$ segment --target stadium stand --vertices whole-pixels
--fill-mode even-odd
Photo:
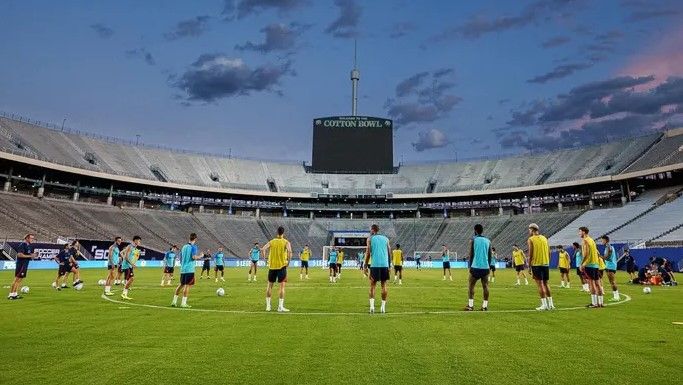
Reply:
[[[662,204],[631,222],[610,234],[610,236],[615,242],[624,243],[634,243],[632,242],[624,242],[630,240],[639,240],[639,243],[647,242],[658,237],[683,224],[683,199],[679,198],[674,198],[673,200]]]
[[[402,165],[395,174],[374,175],[308,174],[303,164],[241,159],[213,155],[192,153],[135,144],[114,139],[56,130],[6,117],[0,117],[0,146],[3,151],[81,168],[118,175],[134,176],[141,179],[166,181],[196,186],[231,187],[256,191],[269,191],[288,192],[358,195],[436,193],[495,189],[530,186],[617,174],[659,165],[680,162],[683,157],[680,148],[683,137],[676,129],[664,134],[658,133],[585,147],[559,150],[536,155],[525,155],[496,159],[456,162],[439,162],[424,164]]]

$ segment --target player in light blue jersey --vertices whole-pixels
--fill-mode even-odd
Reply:
[[[450,281],[452,281],[451,267],[450,262],[450,252],[448,248],[444,243],[442,246],[442,253],[443,275],[443,280],[446,280],[446,272],[448,272],[448,276]]]
[[[214,256],[215,265],[214,269],[215,275],[215,282],[217,283],[219,278],[218,274],[220,270],[220,280],[225,283],[224,274],[224,258],[223,247],[219,247],[218,250]]]
[[[581,291],[585,292],[590,293],[589,284],[585,274],[581,270],[581,266],[583,259],[582,250],[581,245],[577,242],[573,242],[572,244],[574,251],[574,256],[576,272],[577,275],[581,281],[582,285]]]
[[[253,281],[256,282],[256,275],[258,263],[261,257],[261,250],[258,242],[255,242],[254,245],[250,251],[250,256],[249,254],[250,262],[250,267],[248,277],[248,281],[251,282],[252,280],[252,269],[253,271]]]
[[[129,300],[133,299],[127,295],[134,281],[135,275],[135,270],[137,266],[137,261],[139,260],[141,252],[140,248],[141,240],[141,236],[134,236],[132,242],[127,246],[124,249],[121,253],[122,263],[122,270],[124,271],[125,285],[121,297],[122,299]]]
[[[187,304],[187,300],[190,288],[195,284],[195,261],[199,260],[203,258],[203,254],[199,252],[199,249],[196,243],[197,239],[197,235],[193,233],[190,235],[189,242],[182,247],[180,254],[181,273],[180,278],[180,282],[175,290],[171,306],[173,307],[177,306],[177,301],[181,291],[183,295],[180,307],[185,308],[190,308],[191,306]]]
[[[171,284],[171,280],[173,279],[174,269],[178,249],[177,245],[172,245],[168,252],[167,251],[165,255],[163,261],[163,274],[161,282],[161,286],[164,286],[164,281],[169,287]]]
[[[332,283],[336,283],[337,275],[337,268],[338,252],[336,247],[332,247],[329,252],[328,256],[329,270],[329,282]]]
[[[477,223],[474,227],[475,236],[470,241],[469,271],[468,300],[468,305],[463,309],[466,311],[474,311],[474,289],[477,281],[481,280],[483,292],[483,301],[481,311],[487,311],[489,298],[488,277],[490,270],[494,260],[493,251],[490,240],[483,236],[483,226]]]
[[[370,284],[369,299],[370,307],[369,311],[371,314],[375,312],[375,299],[376,283],[379,281],[381,285],[381,299],[382,297],[380,312],[385,314],[386,310],[386,303],[388,294],[386,282],[390,277],[389,267],[390,265],[390,257],[392,253],[389,240],[386,236],[379,234],[379,225],[373,224],[370,230],[370,236],[367,240],[366,246],[365,269],[364,271],[367,276],[368,270],[368,265],[370,265]]]
[[[601,241],[604,246],[604,250],[603,254],[605,263],[605,267],[609,281],[613,291],[613,298],[608,301],[612,302],[616,302],[620,300],[620,297],[616,283],[616,279],[615,279],[617,268],[617,263],[618,257],[615,248],[609,243],[610,241],[609,236],[604,235],[601,237]]]
[[[114,295],[111,291],[111,286],[115,279],[116,275],[120,270],[120,246],[122,241],[122,237],[115,237],[114,243],[109,247],[108,254],[108,275],[106,279],[105,286],[104,294],[108,296]]]

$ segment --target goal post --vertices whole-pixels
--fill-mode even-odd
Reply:
[[[413,255],[413,259],[416,261],[419,255],[421,262],[427,262],[431,256],[431,261],[442,262],[442,251],[414,251]],[[459,260],[458,257],[458,253],[453,251],[449,251],[450,260],[454,262]]]
[[[344,251],[344,257],[343,266],[358,267],[358,252],[365,252],[366,246],[336,246],[338,248]],[[335,246],[323,245],[322,260],[322,268],[326,270],[329,266],[329,252]]]

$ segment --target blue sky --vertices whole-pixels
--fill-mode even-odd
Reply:
[[[256,158],[310,161],[313,117],[350,114],[350,70],[353,64],[353,44],[357,40],[361,74],[359,114],[395,119],[395,160],[410,162],[500,155],[580,145],[645,133],[683,123],[683,1],[616,0],[612,1],[556,0],[459,2],[451,1],[263,0],[193,1],[6,1],[0,2],[0,32],[3,54],[0,63],[0,110],[60,124],[65,117],[67,125],[84,131],[131,139],[140,133],[143,142],[173,147]]]

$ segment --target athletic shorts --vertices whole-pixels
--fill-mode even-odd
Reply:
[[[251,264],[255,266],[258,264],[258,260],[251,260]]]
[[[337,263],[336,265],[337,271],[340,271],[342,266],[342,265],[341,263]]]
[[[560,267],[559,269],[561,274],[567,274],[569,273],[569,269],[568,268],[564,268]]]
[[[627,264],[627,268],[626,269],[628,273],[634,273],[636,272],[636,268],[635,264]]]
[[[112,270],[116,267],[114,265],[110,264],[107,265],[107,270]]]
[[[190,286],[195,284],[195,273],[181,273],[180,276],[180,284],[183,285],[190,285]]]
[[[581,271],[579,267],[577,267],[576,270],[576,275],[580,277],[583,277],[584,275]]]
[[[585,272],[587,277],[592,280],[596,280],[600,279],[599,271],[598,268],[590,267],[585,267]]]
[[[202,268],[202,270],[210,270],[210,261],[209,263],[205,262],[204,261]]]
[[[605,270],[609,273],[611,273],[615,274],[616,272],[616,270],[611,269],[607,269]]]
[[[215,271],[219,271],[223,272],[224,270],[224,265],[216,265],[214,269]]]
[[[443,268],[445,269],[449,269],[451,268],[450,263],[451,262],[443,262]]]
[[[490,271],[489,269],[470,268],[469,271],[471,276],[476,279],[483,279],[487,277]]]
[[[402,272],[402,265],[395,265],[394,267],[394,271],[395,273]]]
[[[25,263],[24,261],[20,260],[16,262],[15,271],[15,277],[18,278],[24,278],[27,276],[28,266],[28,259],[25,259]]]
[[[496,270],[496,266],[494,265],[490,265],[490,270],[491,272],[495,272]]]
[[[544,281],[548,281],[549,279],[549,267],[547,266],[532,266],[532,274],[534,279]]]
[[[66,270],[67,266],[63,265],[59,265],[58,272],[58,276],[62,277],[62,276],[66,275],[68,271]]]
[[[307,261],[301,261],[301,267],[304,268],[308,268],[309,266],[309,262]]]
[[[605,270],[599,270],[599,278],[602,279],[604,275]]]
[[[384,282],[388,280],[390,275],[389,272],[389,268],[387,267],[381,267],[379,268],[370,268],[370,277],[372,281],[377,282]]]
[[[121,264],[117,265],[117,269],[118,273],[123,273],[123,270],[121,265],[119,265]]]
[[[272,283],[279,282],[277,283],[287,282],[287,272],[286,267],[284,267],[280,269],[273,269],[269,270],[268,275],[268,282]]]
[[[166,266],[164,269],[164,273],[167,274],[173,274],[174,272],[174,267],[172,266]]]
[[[524,265],[518,265],[516,266],[515,267],[515,271],[518,272],[524,271],[525,267]]]
[[[129,280],[129,279],[134,277],[134,272],[132,268],[129,268],[124,270],[124,274],[125,280]]]
[[[329,268],[335,270],[333,271],[337,271],[337,264],[335,263],[329,263]]]
[[[420,259],[416,259],[416,265],[420,266],[419,265],[421,264],[421,260]]]

